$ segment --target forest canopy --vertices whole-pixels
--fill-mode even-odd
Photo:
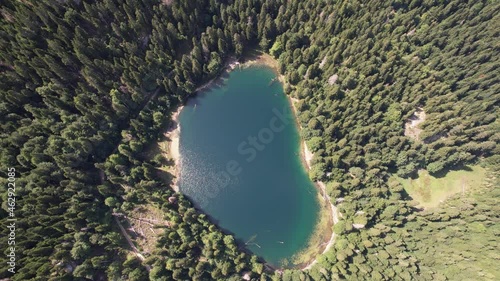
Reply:
[[[247,277],[256,280],[464,280],[494,280],[498,275],[496,247],[499,241],[498,177],[500,128],[498,118],[499,94],[499,58],[500,4],[496,1],[318,1],[204,0],[198,1],[178,0],[26,1],[0,0],[0,147],[2,250],[8,245],[8,181],[10,168],[15,168],[16,218],[16,274],[8,272],[7,255],[0,255],[0,277],[15,280],[240,280]],[[278,61],[280,73],[286,78],[285,94],[297,99],[302,137],[310,144],[314,155],[311,178],[326,182],[329,196],[343,216],[333,229],[337,235],[335,245],[309,270],[288,269],[281,273],[272,270],[213,223],[184,196],[170,188],[172,182],[159,175],[159,167],[168,163],[167,159],[146,157],[145,150],[158,141],[170,121],[171,114],[193,94],[198,86],[219,75],[229,57],[243,58],[251,49],[269,53]],[[490,171],[487,182],[430,210],[418,210],[399,182],[389,180],[393,174],[407,179],[423,169],[436,176],[445,176],[448,170],[479,164]],[[123,217],[145,203],[159,209],[167,223],[153,250],[145,256],[135,254],[120,230]],[[417,138],[405,134],[405,123],[419,111],[426,112]],[[362,221],[364,228],[352,227]]]

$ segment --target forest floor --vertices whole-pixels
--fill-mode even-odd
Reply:
[[[407,179],[400,178],[395,176],[398,181],[402,184],[406,192],[415,200],[419,202],[418,207],[425,209],[435,208],[449,197],[455,194],[460,193],[465,194],[470,188],[480,186],[486,177],[486,170],[479,166],[471,166],[457,171],[450,171],[441,177],[435,177],[431,175],[425,170],[420,170],[418,173],[418,178],[414,179],[409,178]]]

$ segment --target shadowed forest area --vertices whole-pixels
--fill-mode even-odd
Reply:
[[[421,0],[405,1],[351,1],[175,0],[29,1],[0,0],[0,137],[1,227],[0,245],[5,252],[8,237],[7,220],[12,210],[16,217],[16,274],[9,273],[6,254],[0,255],[0,278],[19,280],[265,280],[494,280],[499,277],[497,248],[499,241],[498,169],[500,165],[498,108],[499,98],[499,59],[500,3],[496,1]],[[302,135],[314,156],[310,172],[311,180],[325,182],[327,191],[342,217],[334,227],[336,243],[311,269],[274,271],[221,230],[181,194],[171,189],[170,177],[158,169],[173,163],[161,156],[145,157],[149,148],[163,138],[173,112],[195,93],[196,88],[219,75],[229,57],[241,58],[245,52],[257,49],[277,59],[280,73],[286,78],[285,91],[296,103]],[[433,175],[468,165],[480,165],[486,168],[486,182],[455,195],[431,210],[420,211],[408,197],[401,183],[389,177],[415,178],[422,169]],[[147,205],[164,216],[154,248],[149,245],[143,260],[133,253],[114,218],[134,217],[138,207]],[[405,135],[405,125],[418,109],[425,112],[425,120],[418,125],[418,138]],[[15,168],[16,206],[14,211],[7,205],[8,168]]]

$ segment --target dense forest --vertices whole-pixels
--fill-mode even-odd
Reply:
[[[240,280],[244,277],[255,280],[493,280],[499,276],[497,246],[499,241],[498,170],[500,166],[498,105],[500,100],[499,63],[500,2],[494,1],[349,1],[175,0],[29,1],[0,0],[0,87],[2,207],[0,211],[1,234],[0,278],[19,280]],[[158,141],[169,124],[171,114],[193,94],[199,85],[219,75],[229,57],[244,59],[246,52],[258,49],[278,59],[280,72],[286,77],[285,93],[297,99],[302,135],[315,155],[310,178],[326,182],[329,195],[343,217],[333,228],[338,235],[334,246],[309,270],[289,269],[275,272],[216,226],[185,197],[170,188],[171,183],[159,174],[159,166],[173,164],[162,157],[146,157],[147,148]],[[390,180],[391,175],[413,177],[420,168],[437,175],[478,162],[489,170],[488,182],[461,196],[455,196],[432,210],[419,210],[398,181]],[[146,256],[134,255],[121,232],[117,213],[126,214],[145,203],[160,209],[167,223],[152,252]],[[9,208],[7,182],[15,175],[16,208],[16,274],[9,273],[7,258]],[[427,115],[417,139],[405,135],[405,122],[419,109]]]

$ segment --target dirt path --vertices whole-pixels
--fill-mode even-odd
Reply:
[[[145,258],[139,251],[135,246],[132,241],[125,229],[119,220],[115,215],[114,218],[119,227],[122,234],[125,238],[127,241],[127,242],[134,253],[142,262],[146,259]],[[152,268],[148,265],[144,265],[146,268],[149,273],[151,269]]]

